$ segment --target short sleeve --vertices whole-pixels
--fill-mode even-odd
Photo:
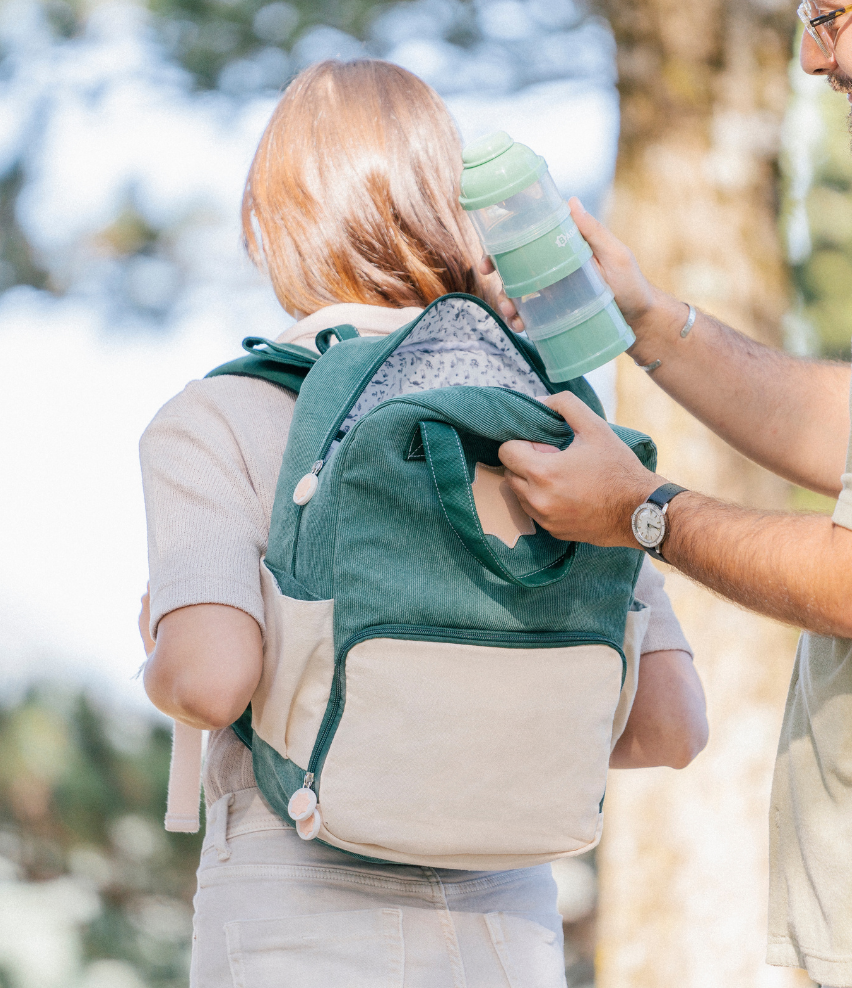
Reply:
[[[833,523],[852,530],[852,437],[851,435],[847,453],[846,471],[841,475],[841,491],[832,517]],[[852,388],[850,394],[850,415],[852,415]]]
[[[641,648],[641,654],[666,650],[681,650],[693,656],[693,651],[682,630],[664,588],[665,578],[655,567],[646,554],[635,589],[635,598],[651,608],[649,624]]]
[[[848,529],[852,529],[852,473],[844,473],[841,477],[842,489],[833,513],[832,519],[834,523]]]
[[[147,517],[152,636],[164,614],[181,607],[203,603],[227,604],[247,612],[265,629],[260,580],[260,559],[265,552],[276,482],[294,404],[294,395],[266,382],[239,377],[223,377],[194,382],[162,408],[146,430],[139,445]]]

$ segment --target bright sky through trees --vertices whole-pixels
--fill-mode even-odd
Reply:
[[[289,321],[240,251],[238,217],[242,181],[279,87],[297,68],[322,57],[370,53],[400,61],[445,94],[467,140],[501,127],[544,154],[560,187],[599,209],[613,172],[618,124],[612,41],[605,23],[585,16],[568,0],[494,0],[475,4],[428,0],[397,4],[334,5],[333,17],[321,4],[197,3],[101,4],[88,11],[59,3],[13,2],[0,7],[0,218],[0,415],[6,426],[0,432],[0,524],[4,549],[0,580],[1,686],[71,671],[145,702],[133,674],[143,658],[134,623],[147,571],[143,511],[136,450],[139,435],[159,406],[191,379],[238,353],[243,335],[277,335]]]

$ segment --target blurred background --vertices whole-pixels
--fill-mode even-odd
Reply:
[[[238,220],[241,189],[255,145],[282,87],[300,68],[326,57],[378,56],[400,63],[432,84],[447,101],[466,141],[500,128],[543,153],[560,188],[609,221],[657,283],[769,343],[800,353],[848,359],[852,327],[852,169],[844,99],[797,69],[794,0],[439,0],[154,0],[130,2],[0,0],[0,799],[0,988],[176,988],[187,983],[197,838],[162,831],[169,748],[168,726],[149,706],[135,674],[143,656],[135,624],[148,566],[136,442],[155,411],[190,379],[239,354],[243,335],[276,336],[289,322],[269,288],[243,257]],[[772,763],[796,634],[724,604],[673,575],[668,583],[707,687],[712,743],[689,770],[614,773],[607,797],[607,835],[598,853],[558,867],[569,986],[610,988],[810,985],[803,974],[764,967],[767,806]],[[593,376],[611,415],[653,434],[661,449],[661,472],[689,486],[747,504],[829,511],[829,503],[776,480],[729,451],[672,405],[625,357]]]

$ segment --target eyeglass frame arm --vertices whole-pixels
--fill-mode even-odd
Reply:
[[[814,18],[809,17],[809,11],[805,10],[806,6],[814,6],[812,1],[805,0],[797,7],[797,13],[811,38],[817,45],[824,56],[828,59],[833,59],[833,53],[834,43],[833,39],[822,38],[817,28],[832,23],[839,17],[852,10],[852,5],[848,5],[829,11]]]
[[[852,4],[829,11],[815,18],[809,19],[809,23],[812,27],[816,27],[827,24],[846,13],[852,10]]]

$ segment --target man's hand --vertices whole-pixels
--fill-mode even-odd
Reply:
[[[576,434],[572,443],[564,452],[543,444],[514,440],[500,446],[499,456],[506,469],[505,478],[529,515],[554,536],[562,540],[583,542],[603,546],[638,546],[631,530],[631,512],[665,481],[645,468],[629,447],[618,438],[607,423],[570,392],[562,392],[547,399],[545,403],[563,416]]]
[[[585,209],[575,197],[569,201],[574,222],[593,250],[596,263],[637,340],[627,353],[641,366],[656,365],[651,380],[730,445],[759,464],[793,482],[833,497],[839,492],[849,433],[849,365],[803,360],[762,345],[699,311],[691,332],[682,337],[690,307],[648,283],[631,251]],[[519,333],[524,327],[513,301],[502,295],[497,305],[510,327]],[[483,275],[496,270],[487,256],[479,264]]]
[[[572,216],[581,234],[593,250],[594,259],[603,278],[613,291],[615,299],[625,318],[637,335],[637,343],[629,352],[642,363],[644,350],[657,352],[659,348],[654,339],[661,329],[665,337],[675,337],[687,318],[688,307],[663,293],[650,284],[642,272],[632,252],[591,214],[587,212],[577,197],[573,197],[568,201]],[[519,333],[524,330],[524,324],[513,301],[501,294],[498,308],[512,329]],[[479,270],[485,276],[496,270],[490,257],[486,256],[481,259]],[[648,357],[647,363],[657,357]]]
[[[852,638],[852,532],[823,516],[770,514],[721,503],[696,492],[685,492],[671,502],[667,515],[668,533],[662,548],[667,561],[691,578],[743,606],[819,634]],[[564,392],[549,398],[546,403],[560,413],[576,433],[572,444],[564,451],[542,444],[514,440],[500,446],[499,456],[506,468],[505,477],[529,515],[557,538],[606,546],[639,547],[632,534],[630,521],[633,510],[665,480],[647,469],[601,418],[571,393]]]

